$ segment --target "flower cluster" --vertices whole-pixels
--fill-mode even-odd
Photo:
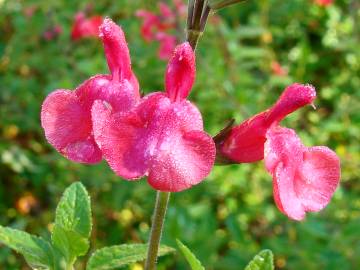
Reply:
[[[124,34],[121,29],[109,19],[105,19],[100,28],[100,36],[103,41],[107,60],[111,75],[97,75],[90,78],[84,82],[73,91],[63,89],[59,89],[51,93],[45,100],[42,106],[41,115],[41,122],[44,129],[46,138],[59,152],[72,161],[86,163],[95,163],[100,162],[102,158],[102,154],[94,139],[94,132],[92,126],[91,112],[92,106],[95,100],[102,100],[120,112],[124,112],[136,105],[139,99],[139,88],[137,80],[131,69],[130,57]]]
[[[147,42],[154,41],[158,41],[160,45],[158,53],[158,57],[163,60],[166,60],[170,58],[177,43],[177,39],[175,35],[171,34],[171,30],[177,29],[178,25],[177,18],[184,17],[186,12],[186,5],[183,4],[182,0],[173,0],[174,6],[174,10],[164,2],[159,2],[158,5],[160,13],[161,14],[157,15],[147,10],[137,10],[136,15],[140,18],[142,18],[143,22],[141,28],[141,33],[143,37]]]
[[[195,79],[195,54],[188,42],[176,46],[167,66],[165,77],[165,91],[152,93],[140,98],[138,81],[132,70],[128,47],[122,29],[109,19],[105,19],[99,29],[110,73],[106,75],[95,75],[84,82],[73,91],[59,89],[49,94],[42,106],[41,121],[47,139],[59,152],[72,161],[91,164],[105,159],[115,173],[127,180],[134,180],[146,176],[150,185],[157,190],[173,192],[181,191],[199,183],[209,174],[216,158],[224,163],[235,163],[254,162],[264,159],[266,168],[273,178],[274,193],[275,201],[279,209],[290,218],[298,220],[303,219],[307,211],[318,211],[328,204],[338,184],[340,176],[340,168],[339,159],[333,151],[323,146],[309,148],[303,145],[294,131],[280,126],[280,122],[289,114],[302,107],[313,102],[316,96],[315,88],[308,85],[294,84],[288,87],[273,106],[238,125],[230,129],[226,129],[222,135],[213,139],[204,131],[202,117],[197,107],[187,99]],[[144,29],[145,34],[149,29]]]
[[[140,99],[137,80],[131,69],[129,53],[122,29],[106,18],[100,28],[100,35],[104,44],[105,52],[111,75],[97,75],[85,81],[73,91],[60,89],[53,92],[47,97],[42,106],[41,119],[47,140],[61,153],[70,160],[86,163],[98,163],[103,157],[114,171],[120,176],[129,180],[137,179],[146,175],[150,185],[159,190],[166,191],[180,191],[200,182],[208,175],[213,165],[215,157],[215,146],[211,137],[203,131],[203,124],[201,115],[197,108],[186,99],[192,87],[195,77],[195,54],[188,43],[183,43],[176,48],[167,68],[165,82],[165,93],[157,92],[144,97]]]

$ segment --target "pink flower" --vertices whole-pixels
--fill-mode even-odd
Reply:
[[[185,17],[187,14],[187,6],[188,5],[184,4],[183,0],[173,0],[174,5],[176,9],[176,10],[180,17]]]
[[[111,75],[97,75],[92,77],[84,82],[73,91],[60,89],[50,93],[43,103],[41,113],[41,123],[45,133],[48,142],[54,146],[56,150],[72,161],[84,163],[96,163],[101,161],[102,155],[100,150],[94,140],[91,116],[91,108],[95,100],[102,100],[116,111],[123,112],[130,110],[137,102],[139,98],[139,92],[137,80],[131,69],[129,52],[123,31],[113,22],[109,19],[105,19],[100,28],[100,36],[103,41],[106,56]]]
[[[163,60],[169,59],[176,45],[177,41],[176,36],[169,33],[170,31],[175,30],[177,26],[176,23],[178,19],[184,16],[184,11],[186,14],[186,5],[183,4],[182,0],[174,0],[174,10],[170,8],[167,4],[163,2],[159,2],[158,7],[161,14],[157,15],[147,10],[137,10],[136,15],[144,20],[141,27],[141,34],[145,40],[148,42],[156,40],[160,42],[160,47],[158,53],[159,58]]]
[[[315,90],[312,86],[296,84],[287,87],[276,103],[270,109],[258,114],[239,125],[231,129],[229,134],[224,136],[223,141],[217,142],[217,147],[220,152],[220,159],[232,163],[253,162],[265,158],[266,168],[273,178],[274,194],[275,201],[280,211],[292,219],[299,220],[304,218],[306,212],[321,211],[329,202],[339,182],[340,176],[340,162],[335,153],[326,147],[322,146],[308,148],[303,145],[294,131],[279,126],[280,121],[290,113],[307,104],[311,104],[316,96]]]
[[[143,19],[143,22],[141,28],[141,33],[144,39],[148,42],[155,40],[158,32],[166,31],[175,27],[174,23],[175,15],[172,11],[168,5],[162,2],[159,2],[158,5],[161,15],[157,15],[149,11],[145,10],[139,10],[136,12],[136,16]]]
[[[103,153],[105,159],[115,173],[129,180],[136,179],[147,175],[149,184],[157,190],[174,192],[186,189],[201,182],[209,173],[213,165],[215,156],[215,147],[211,137],[203,131],[203,124],[201,115],[197,108],[186,99],[192,87],[195,76],[195,54],[188,43],[183,43],[176,48],[167,68],[165,82],[165,93],[158,92],[145,96],[137,107],[131,111],[123,113],[117,113],[112,107],[100,102],[95,102],[92,110],[95,139]]]
[[[175,47],[176,47],[176,37],[172,36],[162,32],[158,32],[160,33],[157,33],[156,38],[160,43],[160,47],[158,53],[158,57],[163,60],[169,59],[171,57]]]
[[[316,96],[315,90],[312,86],[299,84],[295,83],[287,87],[276,103],[271,108],[252,117],[232,129],[227,137],[218,146],[220,152],[219,154],[235,163],[245,163],[258,161],[263,159],[264,155],[264,144],[266,140],[266,133],[271,126],[276,125],[283,120],[286,116],[299,108],[312,103]]]
[[[325,7],[330,5],[334,3],[332,2],[335,0],[315,0],[315,2],[317,5]]]
[[[163,20],[174,20],[174,19],[176,15],[172,10],[167,4],[163,2],[159,2],[158,5],[158,7],[160,11],[161,16]]]
[[[51,28],[47,30],[43,33],[43,37],[46,41],[50,41],[53,40],[59,36],[62,32],[62,27],[60,25],[56,25]]]
[[[141,28],[141,33],[144,39],[149,42],[150,41],[154,40],[155,33],[157,28],[161,25],[161,23],[159,19],[156,15],[151,12],[144,10],[139,10],[135,13],[137,17],[143,18],[143,22]]]
[[[31,18],[34,14],[38,8],[36,5],[31,5],[29,6],[24,8],[23,12],[24,14],[27,18]]]
[[[71,35],[72,40],[78,40],[83,38],[92,37],[98,37],[99,35],[99,28],[103,21],[102,17],[100,16],[95,16],[88,18],[86,18],[84,12],[80,12],[76,14],[74,23],[72,28]]]
[[[274,75],[281,76],[286,76],[288,73],[288,71],[280,65],[280,63],[276,61],[272,61],[271,64],[271,70]]]
[[[273,178],[273,188],[275,202],[280,211],[292,219],[300,220],[305,217],[306,212],[317,212],[324,208],[329,202],[338,185],[340,177],[340,162],[336,154],[331,150],[325,146],[305,147],[301,142],[299,138],[293,130],[275,126],[268,131],[266,136],[267,140],[265,144],[265,164],[266,168]]]

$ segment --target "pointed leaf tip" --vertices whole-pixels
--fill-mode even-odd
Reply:
[[[89,239],[92,227],[91,213],[90,198],[84,186],[80,182],[76,182],[66,189],[56,209],[55,225],[52,234],[52,243],[64,257],[67,263],[73,262],[76,257],[85,255],[89,248]]]
[[[168,64],[165,79],[165,88],[167,93],[169,97],[172,101],[179,101],[185,99],[189,94],[193,85],[195,78],[196,69],[195,64],[195,55],[193,50],[188,42],[184,42],[176,47],[173,55]]]
[[[246,267],[245,270],[274,270],[273,254],[271,250],[265,249],[258,253],[249,263]]]
[[[180,250],[186,259],[190,266],[192,270],[205,270],[201,263],[196,257],[190,250],[190,249],[183,244],[180,240],[176,239],[177,244]]]

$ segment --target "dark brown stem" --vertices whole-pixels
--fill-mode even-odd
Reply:
[[[206,23],[210,13],[210,7],[208,4],[208,0],[189,0],[188,12],[187,25],[186,30],[187,28],[187,33],[186,38],[189,43],[190,43],[191,47],[195,50],[199,39],[201,37],[202,33],[204,30]]]

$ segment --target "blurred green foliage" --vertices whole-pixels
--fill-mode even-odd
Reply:
[[[339,0],[327,7],[320,7],[311,0],[250,0],[221,11],[210,21],[197,49],[197,79],[191,98],[201,109],[207,131],[215,135],[232,116],[239,122],[271,105],[285,86],[293,82],[310,83],[317,88],[316,112],[310,107],[304,108],[288,117],[283,124],[296,130],[307,145],[327,145],[336,151],[342,161],[342,175],[341,184],[328,207],[320,213],[311,214],[302,222],[290,221],[277,210],[273,202],[271,177],[266,173],[262,163],[216,167],[206,181],[192,189],[172,195],[166,221],[163,243],[175,247],[177,238],[186,244],[197,256],[207,269],[241,269],[261,249],[268,248],[274,251],[276,269],[316,270],[321,269],[357,269],[360,265],[360,112],[360,29],[358,24],[360,20],[359,2],[355,0]],[[75,12],[86,9],[92,14],[110,16],[124,28],[131,51],[133,66],[144,92],[162,89],[166,63],[156,58],[158,44],[144,42],[140,35],[140,21],[133,15],[138,8],[156,9],[155,1],[125,0],[72,1],[62,0],[0,0],[0,224],[47,237],[46,229],[51,230],[57,203],[66,186],[75,181],[81,181],[88,189],[92,198],[94,226],[92,237],[92,250],[112,244],[143,242],[147,240],[155,193],[144,180],[129,182],[118,179],[105,163],[93,167],[69,162],[54,150],[46,141],[40,125],[39,114],[41,104],[47,94],[57,88],[73,89],[93,74],[108,73],[101,43],[95,39],[88,39],[77,42],[70,41],[70,31]],[[27,269],[21,257],[6,248],[0,247],[0,269]],[[179,254],[160,259],[159,269],[188,269],[185,260]],[[59,24],[64,31],[56,38],[47,42],[43,37],[44,31]],[[270,65],[275,60],[288,71],[282,76],[274,74]],[[31,7],[35,8],[33,16],[25,16]],[[142,269],[137,263],[129,269]],[[85,257],[79,268],[87,261]]]

